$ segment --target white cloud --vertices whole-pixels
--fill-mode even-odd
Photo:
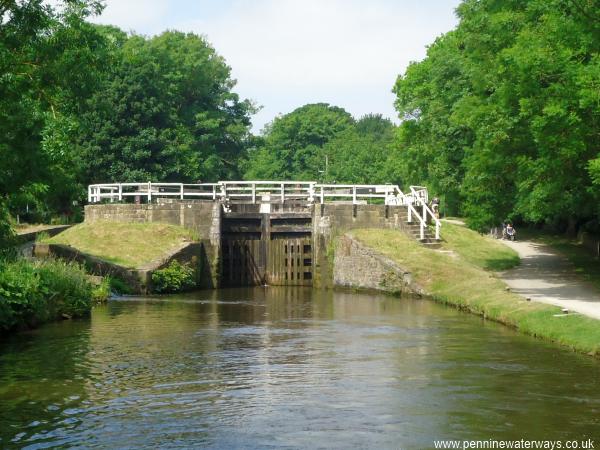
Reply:
[[[425,47],[441,34],[453,28],[457,21],[452,12],[460,0],[443,0],[422,2],[394,0],[237,0],[230,2],[204,2],[211,7],[189,6],[190,18],[178,12],[172,20],[167,12],[169,2],[165,0],[110,1],[101,19],[103,23],[113,23],[125,29],[136,29],[146,33],[157,33],[168,27],[205,35],[232,68],[233,75],[238,81],[237,90],[241,96],[253,99],[265,108],[253,119],[256,132],[278,113],[286,113],[308,102],[324,101],[344,107],[356,117],[373,111],[395,119],[391,89],[398,74],[402,73],[410,61],[425,57]]]
[[[108,0],[102,15],[92,20],[97,23],[108,24],[117,26],[125,31],[136,31],[141,33],[154,34],[159,33],[164,30],[167,26],[164,21],[172,3],[168,0]]]

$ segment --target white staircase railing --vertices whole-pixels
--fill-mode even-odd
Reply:
[[[427,216],[429,215],[435,225],[435,239],[440,239],[440,234],[441,222],[434,212],[431,209],[428,204],[428,191],[426,187],[418,186],[410,186],[411,196],[414,201],[414,204],[422,208],[422,214],[418,215],[421,222],[421,239],[423,239],[424,232],[423,228],[427,221]],[[410,213],[410,208],[409,209],[409,215]]]

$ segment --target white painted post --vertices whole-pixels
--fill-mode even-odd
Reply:
[[[319,188],[321,189],[320,196],[320,201],[322,205],[324,202],[324,187],[322,186]]]
[[[422,217],[426,224],[427,220],[426,215],[427,217],[426,203],[421,200],[422,204]]]
[[[183,184],[180,184],[180,199],[183,200],[184,198],[184,188]]]
[[[213,201],[217,200],[216,199],[216,185],[214,185],[212,186],[213,196]]]
[[[421,220],[420,227],[420,239],[423,240],[424,238],[424,223],[426,222],[422,221]]]
[[[281,203],[283,204],[285,200],[285,187],[284,183],[281,183]]]
[[[118,199],[120,203],[122,200],[122,185],[123,184],[119,183],[118,188]]]
[[[148,189],[147,194],[148,203],[151,203],[152,195],[151,196],[151,191],[152,185],[151,187],[151,183],[149,180],[147,188]]]
[[[256,187],[255,183],[252,183],[252,203],[255,204],[256,202]]]
[[[356,190],[356,186],[353,186],[352,191],[352,198],[353,204],[357,204]]]

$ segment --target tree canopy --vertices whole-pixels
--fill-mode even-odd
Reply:
[[[576,0],[530,0],[526,1],[466,0],[457,9],[460,22],[457,28],[437,39],[429,49],[425,60],[411,64],[395,85],[396,106],[403,120],[399,133],[400,167],[406,177],[428,185],[445,197],[448,213],[464,213],[473,227],[483,229],[506,218],[515,218],[534,223],[569,223],[571,227],[591,219],[597,222],[600,169],[599,157],[600,71],[599,47],[600,17],[592,2]]]
[[[325,170],[325,156],[323,152],[323,146],[338,134],[350,128],[354,123],[352,116],[342,108],[323,103],[305,105],[287,114],[276,118],[266,127],[262,144],[249,150],[244,175],[245,179],[264,179],[283,180],[288,179],[309,180],[322,179],[321,173]]]

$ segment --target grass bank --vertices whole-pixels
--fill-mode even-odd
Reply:
[[[79,265],[50,259],[42,261],[29,261],[24,259],[0,260],[0,334],[17,329],[31,328],[47,322],[67,318],[84,316],[90,312],[92,306],[95,302],[105,300],[109,293],[106,281],[97,286],[92,286],[85,272]]]
[[[68,245],[80,251],[129,268],[139,268],[169,253],[187,241],[195,240],[193,232],[182,227],[158,223],[130,223],[108,222],[98,222],[91,224],[83,223],[75,226],[52,238],[44,238],[43,242]]]
[[[506,285],[494,275],[493,270],[506,269],[518,264],[518,257],[514,251],[491,239],[460,226],[444,224],[443,236],[446,240],[442,248],[450,253],[444,253],[425,248],[399,231],[366,229],[352,231],[352,235],[359,241],[411,271],[415,280],[436,300],[505,324],[527,334],[550,340],[591,355],[600,356],[600,322],[580,315],[560,315],[560,308],[535,302],[528,302],[521,297],[506,290]]]

